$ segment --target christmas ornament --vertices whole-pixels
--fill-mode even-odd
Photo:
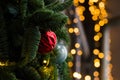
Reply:
[[[67,49],[65,45],[61,43],[59,43],[57,44],[55,49],[57,50],[56,57],[56,62],[59,63],[60,63],[64,62],[67,57],[67,53],[68,53]]]
[[[55,33],[51,31],[48,31],[44,33],[41,33],[41,40],[40,40],[38,52],[42,54],[45,54],[53,50],[53,49],[56,45],[57,41],[57,38]]]
[[[38,70],[43,80],[45,79],[48,80],[50,76],[51,70],[51,68],[44,66],[43,66],[38,69]]]

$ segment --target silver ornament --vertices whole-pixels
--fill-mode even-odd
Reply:
[[[67,53],[68,53],[66,46],[64,44],[58,43],[56,46],[57,52],[56,61],[57,63],[61,63],[64,62],[67,57]]]

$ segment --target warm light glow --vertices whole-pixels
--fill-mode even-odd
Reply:
[[[98,16],[100,15],[100,10],[99,9],[95,9],[95,15]]]
[[[107,61],[111,61],[111,57],[112,58],[109,54],[106,59]]]
[[[95,35],[94,38],[95,41],[99,41],[100,37],[97,35]]]
[[[100,51],[98,49],[94,49],[93,51],[94,55],[98,55]]]
[[[68,67],[71,67],[69,68],[73,67],[73,62],[69,61],[68,63]]]
[[[6,66],[6,63],[0,62],[0,66]]]
[[[100,76],[99,75],[99,72],[97,71],[96,71],[92,74],[96,77]]]
[[[43,63],[46,64],[47,62],[47,60],[43,60]]]
[[[90,75],[86,75],[85,78],[85,80],[91,80],[91,76]]]
[[[92,15],[92,20],[94,21],[98,20],[98,16],[94,15],[93,17]]]
[[[103,26],[104,25],[104,21],[102,20],[100,20],[99,23],[100,26]]]
[[[80,48],[80,44],[79,43],[75,43],[75,47],[78,48]]]
[[[79,0],[80,3],[84,3],[86,1],[84,0]]]
[[[78,23],[78,19],[76,18],[74,18],[73,22],[76,23]]]
[[[105,3],[103,2],[99,2],[99,7],[100,9],[105,8]]]
[[[102,33],[98,32],[97,35],[101,38],[102,37]]]
[[[108,23],[108,19],[103,19],[104,23],[107,24]]]
[[[94,61],[94,65],[96,68],[100,67],[100,60],[99,59],[95,59]]]
[[[98,56],[98,57],[102,59],[103,57],[104,59],[104,54],[103,53],[99,53]]]
[[[73,33],[74,32],[73,28],[70,28],[68,29],[69,33]]]
[[[96,31],[94,32],[99,32],[100,30],[100,25],[99,24],[95,24],[94,30]]]
[[[100,80],[99,77],[95,77],[94,80]]]
[[[77,54],[81,56],[83,53],[81,50],[78,50]]]
[[[74,6],[78,6],[79,4],[79,2],[78,4],[79,0],[74,0],[74,2],[73,0]]]
[[[71,52],[71,54],[76,54],[76,50],[74,49],[72,49]]]
[[[97,3],[98,1],[99,0],[94,0],[92,1]]]
[[[79,16],[80,21],[84,21],[85,19],[86,18],[82,15]]]
[[[74,28],[74,32],[77,33],[79,33],[79,29],[78,28]]]
[[[82,75],[80,73],[76,72],[74,72],[73,75],[73,77],[77,79],[81,79],[82,77]]]

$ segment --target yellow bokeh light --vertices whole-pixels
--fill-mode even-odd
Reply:
[[[98,20],[98,16],[94,15],[93,17],[92,15],[92,20],[94,21]]]
[[[100,60],[99,59],[95,59],[94,61],[94,65],[96,68],[100,67]]]
[[[99,16],[100,14],[100,10],[99,9],[95,9],[95,15]]]
[[[105,3],[103,2],[99,2],[99,7],[100,9],[105,8]]]
[[[76,54],[76,50],[75,49],[71,49],[71,54]]]
[[[78,28],[74,28],[74,32],[77,33],[79,32],[79,29]]]
[[[92,1],[97,3],[98,1],[99,0],[94,0]]]
[[[101,38],[97,35],[95,35],[94,38],[95,41],[99,41],[100,39]]]
[[[97,35],[101,38],[102,37],[102,33],[100,32],[98,32]]]
[[[103,23],[107,24],[108,23],[108,19],[106,18],[102,20],[105,22]]]
[[[82,77],[82,75],[80,73],[76,72],[74,72],[73,75],[73,77],[77,79],[81,79]]]
[[[81,50],[78,50],[77,54],[81,56],[83,53]]]
[[[96,71],[92,74],[96,77],[100,76],[99,75],[99,72],[97,71]]]
[[[103,20],[100,20],[99,23],[100,26],[104,26],[104,24],[105,24]]]
[[[47,60],[43,60],[43,63],[47,63]]]
[[[89,0],[88,4],[91,5],[95,4],[92,2],[90,1],[92,0]]]
[[[84,21],[85,19],[86,18],[82,15],[80,15],[79,18],[80,21]]]
[[[69,68],[73,67],[73,62],[69,61],[68,63],[68,67],[71,67]]]
[[[98,55],[100,51],[98,49],[94,49],[93,52],[94,55]]]
[[[74,29],[73,28],[69,28],[68,31],[69,33],[73,33],[74,31]]]
[[[98,56],[98,57],[102,59],[103,57],[104,59],[104,54],[103,53],[99,53]]]
[[[92,6],[89,7],[89,11],[92,12],[94,12],[96,8],[96,7],[92,5]]]
[[[84,0],[79,0],[80,3],[84,3],[86,1]]]
[[[95,32],[99,32],[100,30],[100,25],[98,24],[96,24],[94,28]]]
[[[75,43],[75,47],[78,48],[80,48],[80,44],[79,43]]]
[[[79,4],[79,2],[78,4],[79,0],[74,0],[74,2],[73,0],[74,6],[78,6]]]
[[[85,78],[85,80],[91,80],[91,76],[90,75],[86,75]]]
[[[94,80],[100,80],[99,77],[95,77]],[[111,80],[111,79],[110,78],[110,80]]]
[[[106,59],[107,61],[111,61],[112,57],[109,55],[107,55]]]
[[[73,22],[76,23],[78,23],[78,19],[76,18],[74,18]]]

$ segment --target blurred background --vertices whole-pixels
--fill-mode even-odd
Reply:
[[[119,65],[120,57],[120,49],[119,51],[120,45],[120,21],[120,4],[119,6],[120,0],[73,0],[74,2],[73,6],[66,10],[66,13],[69,17],[68,24],[67,22],[68,31],[70,35],[71,39],[71,46],[69,50],[69,51],[72,55],[74,57],[72,62],[68,62],[68,64],[71,69],[71,75],[73,79],[74,80],[119,80],[120,72],[120,63]]]

